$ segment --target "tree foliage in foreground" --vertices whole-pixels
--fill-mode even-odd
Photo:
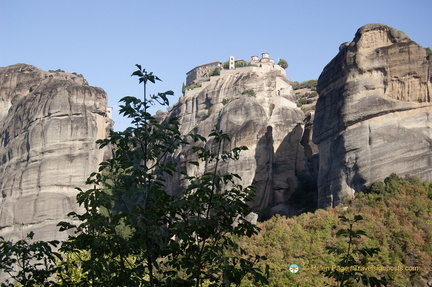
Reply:
[[[328,253],[337,255],[340,259],[335,268],[319,271],[327,277],[336,280],[336,286],[352,286],[353,284],[361,282],[365,286],[370,286],[374,287],[385,286],[387,285],[385,279],[379,279],[374,276],[369,276],[361,269],[362,261],[368,257],[371,257],[379,253],[380,249],[376,247],[372,248],[363,247],[359,248],[354,248],[355,241],[363,236],[367,237],[367,235],[362,229],[353,229],[354,225],[364,219],[361,215],[354,215],[352,219],[342,215],[339,218],[341,222],[349,224],[349,228],[342,228],[337,231],[336,236],[341,236],[347,239],[347,247],[343,248],[332,246],[325,246]]]
[[[55,240],[46,242],[42,241],[36,241],[32,243],[27,242],[33,240],[34,234],[32,231],[25,238],[14,243],[5,240],[0,236],[0,270],[9,275],[9,278],[5,278],[1,285],[2,287],[11,286],[17,286],[16,283],[18,283],[22,286],[45,286],[51,286],[56,283],[50,277],[59,270],[56,262],[62,258],[58,252],[53,251],[53,248],[56,248],[59,242]]]
[[[249,254],[233,240],[233,236],[251,236],[258,233],[258,227],[245,219],[251,211],[247,203],[253,195],[253,188],[239,185],[240,178],[237,174],[220,172],[219,166],[221,162],[237,160],[244,147],[229,148],[230,138],[215,127],[207,139],[197,134],[192,134],[185,137],[180,134],[178,119],[173,117],[162,124],[147,111],[153,104],[169,105],[168,96],[174,94],[170,91],[148,96],[146,91],[148,83],[154,83],[161,79],[137,65],[138,70],[133,73],[143,85],[143,100],[133,97],[123,97],[120,112],[131,120],[132,126],[121,132],[111,132],[108,138],[98,141],[100,148],[109,147],[112,152],[111,158],[101,163],[98,172],[92,173],[86,182],[91,188],[87,190],[80,190],[76,200],[83,209],[83,213],[73,212],[69,214],[76,224],[65,222],[58,223],[62,230],[75,230],[75,234],[62,244],[60,250],[64,258],[59,257],[56,266],[52,265],[52,255],[57,253],[46,252],[50,265],[39,270],[38,274],[45,270],[44,277],[39,277],[30,285],[26,283],[31,277],[18,273],[24,280],[14,280],[26,286],[210,286],[238,286],[246,276],[255,282],[267,283],[266,274],[255,265],[265,257]],[[197,159],[188,164],[212,166],[212,170],[201,175],[191,175],[179,170],[174,162],[167,159],[179,146],[191,144]],[[180,172],[186,187],[173,195],[166,192],[165,180]],[[27,253],[39,260],[39,254]],[[19,266],[24,270],[33,271],[26,266]],[[8,272],[9,264],[2,268]],[[32,261],[26,256],[26,264]]]

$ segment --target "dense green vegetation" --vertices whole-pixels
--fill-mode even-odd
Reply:
[[[209,76],[211,77],[212,76],[219,76],[220,74],[220,68],[217,68],[213,69],[213,70],[209,72]]]
[[[252,63],[249,62],[244,60],[239,60],[235,61],[235,65],[236,69],[238,67],[243,67],[252,66]],[[229,61],[225,61],[227,62],[224,62],[222,66],[224,70],[225,69],[229,69]]]
[[[280,59],[277,64],[283,68],[284,69],[288,68],[288,62],[286,60],[282,59]]]
[[[244,67],[251,66],[253,65],[249,62],[244,60],[239,60],[235,61],[235,67]]]
[[[361,259],[363,269],[367,275],[385,279],[389,286],[403,287],[408,286],[425,286],[424,279],[428,276],[432,263],[432,184],[413,176],[401,178],[394,174],[382,182],[375,183],[366,191],[358,194],[355,199],[345,202],[338,207],[307,213],[291,218],[276,216],[265,222],[258,224],[261,229],[260,233],[249,239],[240,239],[240,244],[251,251],[266,255],[268,259],[266,263],[270,266],[270,286],[325,286],[329,281],[320,271],[330,270],[336,267],[339,261],[337,255],[327,253],[326,246],[346,248],[347,244],[346,240],[335,235],[341,226],[338,216],[352,217],[356,214],[361,214],[364,219],[356,225],[367,234],[369,238],[360,238],[354,241],[356,246],[371,248],[380,248],[380,252],[374,256]],[[300,271],[294,274],[289,271],[290,264],[298,264]]]
[[[309,97],[312,95],[314,94],[312,94],[306,93],[305,95],[299,98],[298,102],[297,102],[299,106],[300,106],[313,103],[315,101]],[[315,98],[317,96],[316,92],[315,94]]]
[[[58,252],[52,250],[58,246],[59,242],[54,240],[46,242],[42,241],[33,241],[34,233],[30,232],[25,238],[14,243],[5,240],[0,236],[0,275],[3,276],[1,284],[2,287],[7,286],[53,286],[55,282],[51,275],[59,271],[57,264],[62,258]],[[18,282],[20,285],[13,284]],[[6,274],[11,277],[7,278]]]
[[[341,247],[327,246],[325,247],[329,254],[335,254],[340,261],[336,264],[337,268],[330,268],[326,270],[321,270],[320,273],[333,280],[336,282],[336,286],[351,286],[357,283],[361,283],[367,286],[386,286],[387,284],[384,278],[379,279],[374,276],[367,275],[365,271],[363,265],[367,258],[371,257],[380,252],[380,248],[376,247],[371,248],[358,246],[358,242],[355,241],[363,236],[367,238],[367,234],[362,229],[354,229],[354,225],[363,220],[362,215],[355,215],[351,218],[341,215],[339,218],[341,222],[346,223],[349,227],[340,229],[336,232],[336,236],[341,236],[345,238],[347,246]]]
[[[319,80],[307,80],[309,81],[300,82],[294,81],[290,84],[292,85],[294,90],[302,89],[306,88],[310,89],[314,91],[316,91],[317,81]]]
[[[189,85],[184,89],[188,90],[192,90],[196,88],[200,87],[203,85],[200,83],[193,83]]]

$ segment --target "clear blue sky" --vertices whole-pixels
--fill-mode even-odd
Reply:
[[[141,96],[141,88],[131,76],[137,62],[161,78],[164,82],[149,89],[153,93],[172,89],[179,97],[187,71],[200,64],[215,61],[226,61],[231,54],[237,59],[250,60],[250,56],[268,52],[275,60],[282,58],[288,60],[287,76],[294,81],[317,79],[323,68],[337,53],[340,44],[352,40],[357,29],[368,23],[382,23],[403,31],[413,40],[425,47],[432,47],[432,0],[426,0],[294,0],[272,0],[258,1],[220,0],[214,1],[200,0],[129,0],[123,1],[101,0],[0,0],[0,67],[24,62],[45,70],[57,69],[84,74],[90,85],[102,87],[108,94],[110,106],[114,106],[114,119],[118,130],[127,126],[127,122],[116,113],[119,99],[128,95]],[[173,98],[172,103],[176,102],[178,98]]]

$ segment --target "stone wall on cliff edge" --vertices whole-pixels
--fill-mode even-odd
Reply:
[[[352,42],[342,44],[339,53],[324,69],[319,78],[317,89],[319,97],[316,107],[313,140],[319,147],[320,154],[318,183],[319,191],[319,208],[339,203],[343,197],[352,197],[355,192],[376,181],[382,180],[393,172],[401,175],[412,174],[427,180],[432,180],[432,117],[431,94],[432,88],[431,73],[431,60],[425,49],[410,39],[405,33],[381,24],[368,24],[358,30]]]
[[[304,138],[305,122],[305,114],[295,105],[295,98],[291,84],[283,69],[277,65],[270,65],[261,67],[245,67],[232,70],[222,70],[220,76],[210,77],[207,82],[203,82],[201,87],[188,91],[171,110],[168,114],[164,115],[160,112],[159,117],[177,116],[180,120],[182,134],[197,133],[207,136],[215,125],[231,137],[231,143],[225,148],[231,148],[243,145],[247,147],[248,151],[241,152],[240,161],[221,164],[220,172],[230,171],[239,174],[242,178],[242,185],[255,185],[257,192],[253,204],[254,209],[262,219],[276,213],[284,214],[288,216],[298,214],[300,207],[290,204],[290,200],[297,187],[299,182],[296,176],[298,172],[309,172],[309,161],[316,153],[310,152],[316,148],[306,147],[309,153],[305,153],[305,146],[312,144],[309,137],[310,133]],[[177,161],[182,168],[192,175],[196,175],[212,169],[211,164],[207,166],[202,165],[198,168],[193,165],[187,165],[188,161],[194,160],[190,146],[184,146],[171,160]],[[182,186],[179,178],[169,179],[170,185],[168,189],[174,193]],[[211,147],[213,143],[209,141],[206,146]]]
[[[95,143],[96,139],[105,138],[112,124],[107,107],[107,95],[101,88],[91,87],[83,77],[72,73],[43,71],[33,66],[24,64],[18,64],[0,68],[0,190],[2,196],[0,202],[0,235],[13,240],[21,239],[30,231],[35,231],[35,238],[40,240],[65,239],[66,234],[60,234],[55,224],[67,218],[66,214],[77,209],[75,198],[77,191],[75,187],[86,188],[85,182],[90,173],[97,170],[98,164],[104,156]]]

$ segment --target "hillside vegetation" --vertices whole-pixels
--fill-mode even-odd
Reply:
[[[315,105],[318,98],[318,95],[316,91],[317,81],[318,80],[307,80],[309,81],[299,82],[295,81],[291,83],[295,93],[297,106],[301,108],[304,112],[315,110]]]
[[[339,221],[338,216],[352,217],[356,214],[360,214],[364,217],[363,221],[353,228],[364,230],[368,237],[362,237],[355,242],[358,247],[380,248],[380,252],[372,257],[358,258],[364,268],[366,274],[380,278],[385,278],[389,286],[427,286],[425,281],[432,279],[430,275],[432,264],[432,184],[413,176],[401,178],[393,174],[383,182],[374,183],[365,193],[359,193],[355,199],[344,203],[337,207],[304,214],[291,218],[276,216],[265,222],[260,224],[261,230],[259,234],[250,238],[241,238],[241,244],[250,250],[268,257],[267,263],[270,267],[270,286],[323,286],[327,283],[331,283],[320,271],[336,268],[339,260],[335,255],[327,253],[325,247],[329,246],[346,248],[346,239],[335,235],[338,230],[347,227]],[[290,264],[298,264],[299,272],[294,274],[289,271]]]

